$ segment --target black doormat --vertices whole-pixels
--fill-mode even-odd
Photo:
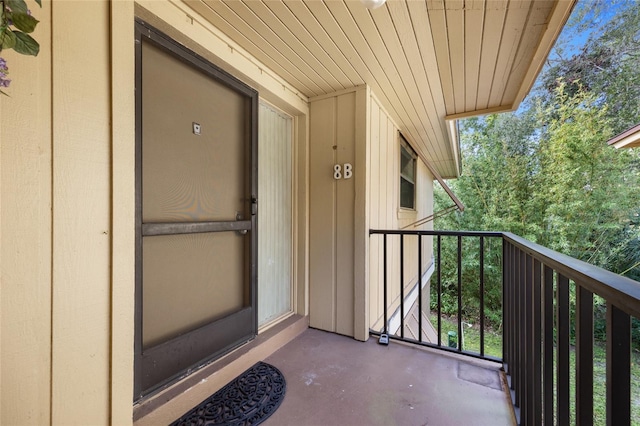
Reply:
[[[262,362],[258,362],[214,394],[171,424],[171,426],[178,426],[195,425],[202,426],[225,425],[258,425],[268,418],[280,405],[284,397],[286,389],[286,382],[284,376],[275,366]]]

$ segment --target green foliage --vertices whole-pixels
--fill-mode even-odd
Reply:
[[[638,123],[640,115],[640,75],[637,71],[640,65],[640,10],[636,0],[625,0],[616,2],[596,0],[579,2],[572,16],[571,22],[563,32],[561,39],[551,56],[550,66],[540,78],[541,84],[547,95],[552,94],[558,84],[559,79],[571,83],[580,82],[586,91],[596,94],[598,103],[608,106],[607,117],[615,135]],[[576,50],[569,49],[572,40],[581,40],[585,38],[586,42]],[[573,91],[577,86],[567,88]],[[615,10],[615,16],[611,16]]]
[[[34,31],[38,22],[34,17],[32,17],[25,1],[23,0],[5,0],[0,2],[2,6],[0,25],[0,51],[7,49],[13,49],[22,54],[36,56],[39,52],[39,44],[28,34]],[[40,0],[37,4],[41,5]]]
[[[40,48],[36,40],[30,35],[35,29],[39,21],[33,17],[24,0],[0,0],[0,54],[3,50],[12,49],[21,54],[28,55],[37,56]],[[7,76],[9,72],[5,59],[0,57],[0,87],[8,87],[11,81]],[[37,4],[41,7],[41,0],[35,0]],[[0,94],[7,95],[1,89]]]

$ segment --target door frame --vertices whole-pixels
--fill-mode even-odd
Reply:
[[[136,124],[135,169],[136,210],[135,217],[135,322],[134,361],[134,401],[138,401],[166,387],[191,371],[216,359],[255,337],[258,329],[257,302],[257,258],[258,226],[257,222],[258,176],[258,115],[259,97],[257,91],[140,19],[136,19],[135,24],[135,120]],[[251,240],[245,257],[250,263],[247,267],[249,271],[249,306],[232,315],[213,322],[154,347],[143,350],[142,340],[142,236],[167,234],[156,224],[143,224],[142,219],[142,42],[151,43],[183,62],[198,69],[213,79],[247,98],[248,112],[251,122],[247,130],[251,145],[251,199],[247,200],[251,214],[250,220],[241,220],[222,224],[206,222],[186,225],[176,224],[165,226],[166,230],[183,227],[180,233],[230,231],[248,231]],[[176,356],[168,357],[155,349],[169,349],[174,354],[190,354],[190,362],[176,362]],[[242,323],[251,325],[246,329],[241,329],[241,339],[232,333],[239,317]],[[145,372],[144,366],[149,363],[160,366],[152,372]],[[166,377],[165,370],[178,371]]]

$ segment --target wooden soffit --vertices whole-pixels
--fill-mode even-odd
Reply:
[[[359,0],[183,0],[196,12],[229,37],[235,43],[298,90],[301,95],[311,98],[365,84],[369,85],[418,153],[429,159],[444,178],[459,175],[460,163],[455,121],[470,116],[515,109],[530,89],[552,46],[572,10],[575,0],[389,0],[375,11],[364,8]]]

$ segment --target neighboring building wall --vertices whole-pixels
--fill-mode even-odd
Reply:
[[[9,97],[0,96],[1,125],[0,132],[0,424],[14,425],[21,424],[128,424],[132,423],[135,244],[135,114],[134,17],[139,16],[259,90],[260,95],[295,117],[294,130],[296,136],[294,182],[295,188],[294,235],[298,254],[294,265],[296,312],[307,314],[307,187],[308,183],[307,100],[182,3],[147,1],[135,5],[131,1],[43,2],[42,9],[34,8],[33,13],[40,22],[34,35],[42,47],[38,58],[25,57],[6,50],[2,55],[9,63],[12,81]]]
[[[398,128],[373,94],[371,100],[369,128],[371,145],[369,162],[370,168],[369,204],[370,208],[370,228],[392,230],[401,229],[408,225],[433,213],[433,178],[424,163],[417,159],[416,206],[414,211],[400,208],[400,139]],[[383,327],[384,304],[383,279],[383,235],[372,235],[369,239],[369,327],[381,331]],[[400,239],[396,236],[389,236],[387,243],[388,261],[387,266],[388,304],[391,308],[391,312],[399,306],[400,288]],[[418,275],[417,270],[418,260],[417,237],[404,237],[404,279],[405,297],[417,282]],[[432,260],[432,238],[423,236],[423,272],[427,270]],[[408,226],[407,230],[421,230],[432,229],[433,223],[431,221],[419,227]]]

